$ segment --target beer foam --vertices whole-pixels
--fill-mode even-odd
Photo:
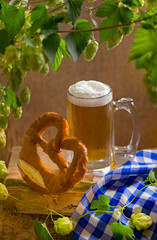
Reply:
[[[89,107],[106,105],[107,104],[111,101],[112,101],[112,91],[110,87],[104,83],[93,80],[89,80],[87,81],[83,80],[74,84],[69,87],[69,91],[68,100],[74,104],[80,106],[84,106]]]

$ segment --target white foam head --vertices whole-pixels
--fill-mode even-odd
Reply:
[[[100,106],[108,104],[111,100],[112,101],[113,96],[112,95],[112,91],[110,87],[104,83],[93,80],[87,80],[89,81],[82,80],[73,85],[72,84],[69,88],[68,100],[74,104],[76,105],[90,107]]]

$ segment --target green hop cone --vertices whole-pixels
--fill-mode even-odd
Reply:
[[[152,224],[153,223],[151,217],[147,215],[144,213],[138,213],[136,214],[132,214],[131,217],[131,221],[133,225],[136,229],[140,231],[140,230],[144,230],[150,227]]]
[[[123,36],[121,32],[119,30],[114,36],[114,37],[106,41],[107,45],[107,48],[108,50],[113,48],[117,46],[121,43]]]
[[[5,55],[4,56],[7,62],[10,63],[11,63],[16,60],[18,55],[18,51],[16,47],[14,45],[10,45],[6,48],[5,53]]]
[[[30,58],[29,54],[25,54],[21,56],[19,66],[20,64],[20,69],[21,67],[22,71],[26,71],[27,72],[31,69],[31,65]]]
[[[4,129],[5,130],[6,129],[8,125],[8,121],[7,117],[6,117],[2,115],[0,115],[0,128]]]
[[[23,112],[22,107],[21,105],[20,107],[14,108],[12,111],[13,117],[18,120],[19,119],[21,118]]]
[[[47,75],[49,72],[49,65],[48,64],[44,64],[40,71],[41,74],[43,75]]]
[[[0,114],[6,117],[8,117],[10,113],[10,107],[6,105],[5,104],[4,102],[0,102]]]
[[[31,64],[32,70],[36,72],[41,70],[41,69],[45,63],[45,59],[43,54],[41,53],[36,52],[33,56],[32,54],[31,60]]]
[[[84,57],[86,61],[90,61],[93,60],[93,59],[95,56],[98,50],[98,42],[94,40],[89,40],[88,43],[83,52],[84,52]]]
[[[0,184],[0,200],[6,200],[8,198],[9,194],[7,189],[5,185],[1,183]]]
[[[132,33],[133,30],[135,25],[134,23],[130,24],[129,26],[125,26],[120,29],[122,30],[120,30],[123,35],[126,36],[127,36]]]
[[[5,94],[6,96],[5,87],[4,86],[0,84],[0,100],[4,99]]]
[[[5,179],[9,174],[9,173],[4,161],[0,161],[0,179]]]
[[[0,128],[0,148],[4,148],[6,144],[6,136],[4,130]]]
[[[23,89],[20,93],[20,98],[22,102],[22,103],[27,104],[30,102],[31,92],[29,88],[27,87]]]
[[[22,87],[23,83],[24,73],[17,64],[16,66],[12,68],[8,75],[8,83],[12,90],[16,92],[17,91]]]
[[[73,224],[71,220],[67,217],[62,217],[64,218],[59,218],[55,221],[54,222],[54,228],[57,234],[61,234],[63,236],[70,234],[70,233],[73,229]]]

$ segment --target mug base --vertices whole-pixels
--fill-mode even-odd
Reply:
[[[81,182],[88,183],[93,183],[93,184],[95,183],[106,174],[111,171],[111,166],[107,166],[107,167],[101,169],[91,170],[87,170],[87,172],[85,176]]]

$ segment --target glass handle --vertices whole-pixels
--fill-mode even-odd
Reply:
[[[133,129],[131,138],[130,143],[126,146],[115,146],[114,149],[115,158],[118,159],[122,158],[120,157],[128,158],[125,160],[131,159],[135,156],[138,146],[140,138],[140,123],[139,118],[136,107],[133,101],[133,99],[129,98],[123,98],[121,99],[113,102],[114,108],[114,112],[115,112],[121,109],[126,110],[130,115],[131,116]]]

